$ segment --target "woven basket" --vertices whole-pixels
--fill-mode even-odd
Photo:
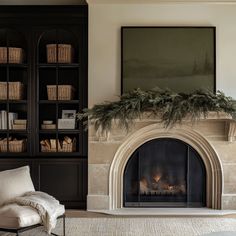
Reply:
[[[47,46],[46,44],[47,50],[47,62],[50,63],[72,63],[73,59],[74,50],[73,49],[72,45],[68,44],[48,44]],[[57,46],[58,48],[58,59],[57,56]]]
[[[47,85],[47,90],[48,100],[57,100],[57,86],[58,88],[58,100],[73,100],[75,92],[75,89],[70,85]]]
[[[74,138],[72,142],[73,143],[67,144],[64,143],[62,146],[61,150],[58,151],[61,152],[75,152],[76,150],[76,139]]]
[[[8,63],[6,62],[13,64],[19,64],[23,63],[24,56],[24,52],[22,48],[9,47],[8,50],[8,61],[7,58],[7,47],[0,47],[0,63]]]
[[[9,141],[9,152],[14,152],[16,153],[25,152],[27,144],[26,140],[24,139],[22,140],[17,140]],[[5,140],[0,140],[0,152],[7,152],[7,140],[3,139]]]
[[[62,147],[58,146],[58,152],[75,152],[76,150],[76,139],[74,138],[72,142],[73,143],[67,144],[62,144]],[[41,145],[41,152],[57,152],[57,149],[55,148],[51,149],[53,148],[50,149],[43,145]]]
[[[9,100],[19,100],[23,99],[24,91],[24,85],[20,82],[8,82],[9,87],[8,85],[9,92],[8,97],[9,95]],[[7,82],[0,82],[0,100],[6,100],[7,98]]]

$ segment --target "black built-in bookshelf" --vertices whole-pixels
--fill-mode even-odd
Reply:
[[[4,6],[0,8],[0,47],[16,47],[23,48],[24,52],[24,61],[19,64],[12,64],[8,62],[0,65],[0,82],[21,81],[24,85],[24,95],[22,100],[0,100],[0,110],[4,110],[18,113],[18,119],[27,119],[27,128],[24,130],[0,129],[0,137],[1,139],[10,137],[27,140],[27,146],[25,151],[18,153],[10,152],[9,148],[4,152],[0,152],[0,170],[9,169],[26,165],[30,165],[32,177],[37,190],[45,191],[53,195],[63,202],[69,208],[86,208],[87,181],[87,134],[79,121],[74,129],[58,129],[58,120],[62,114],[62,110],[71,110],[82,111],[87,105],[87,5],[79,6]],[[74,55],[71,63],[48,63],[46,45],[49,44],[70,44],[74,49]],[[76,139],[76,149],[72,152],[63,152],[58,150],[58,142],[56,142],[57,148],[55,152],[42,152],[40,141],[47,139],[63,140],[65,136]],[[75,89],[75,94],[72,100],[48,100],[47,85],[66,85],[72,85]],[[48,130],[40,128],[44,120],[52,120],[57,128]]]

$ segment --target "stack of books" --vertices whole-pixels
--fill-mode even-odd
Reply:
[[[27,124],[27,120],[23,119],[18,119],[18,113],[10,112],[5,111],[7,110],[3,110],[1,111],[0,112],[0,130],[6,130],[8,128],[10,130],[26,130]],[[8,115],[8,120],[7,118]],[[8,126],[7,124],[8,121]]]
[[[13,122],[13,126],[11,127],[15,130],[26,130],[27,124],[27,120],[23,119],[15,119]]]

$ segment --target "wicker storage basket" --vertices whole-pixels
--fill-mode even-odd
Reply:
[[[26,148],[26,145],[27,143],[25,139],[21,140],[15,140],[9,141],[9,152],[17,152],[15,153],[25,152]],[[7,141],[5,138],[4,140],[0,140],[0,152],[7,152]]]
[[[23,99],[24,87],[24,85],[20,82],[8,82],[9,96],[9,100],[19,100]],[[7,98],[7,82],[0,82],[0,100],[6,100]]]
[[[70,144],[64,143],[58,146],[58,152],[75,152],[76,150],[76,139],[74,138],[72,142]],[[50,149],[47,147],[41,144],[41,152],[57,152],[57,149],[55,148],[50,148]]]
[[[73,59],[74,50],[73,49],[72,45],[68,44],[48,44],[47,46],[46,44],[47,50],[47,62],[50,63],[57,63],[55,62],[62,63],[72,63]],[[58,49],[58,59],[57,56],[57,47]]]
[[[59,151],[62,152],[75,152],[76,150],[76,139],[74,138],[72,142],[73,143],[68,144],[64,143],[63,142],[62,147]]]
[[[8,61],[7,58],[7,47],[0,47],[0,63],[12,63],[19,64],[23,63],[24,56],[24,52],[22,48],[9,47],[8,50]]]
[[[73,100],[74,96],[75,90],[72,85],[57,85],[59,86],[53,85],[47,85],[47,88],[48,100],[57,100],[57,86],[58,88],[58,100]]]

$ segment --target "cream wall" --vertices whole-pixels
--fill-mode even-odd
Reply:
[[[89,106],[108,100],[115,100],[120,93],[120,83],[121,79],[120,68],[120,30],[121,26],[166,26],[216,26],[216,45],[217,55],[216,59],[217,77],[217,89],[224,91],[228,95],[236,98],[236,4],[232,2],[222,3],[188,3],[184,2],[174,3],[169,2],[165,3],[134,4],[113,4],[101,4],[95,4],[100,1],[89,0]]]
[[[105,101],[117,99],[117,97],[120,93],[120,83],[121,79],[120,68],[120,30],[121,26],[156,26],[160,25],[173,26],[216,26],[217,72],[217,89],[223,90],[227,94],[233,96],[236,100],[236,24],[236,4],[232,3],[187,3],[181,2],[175,3],[171,2],[161,3],[149,3],[156,0],[147,0],[148,4],[125,3],[124,0],[110,0],[111,4],[97,4],[99,0],[89,0],[89,106]],[[112,197],[110,191],[113,184],[110,171],[113,165],[117,150],[121,147],[123,141],[122,137],[127,138],[130,134],[122,133],[123,131],[119,129],[112,129],[109,140],[102,141],[94,134],[91,128],[89,133],[88,176],[88,187],[87,206],[88,210],[110,210],[112,205],[111,201]],[[196,132],[201,132],[207,139],[219,154],[219,158],[222,163],[223,179],[222,204],[222,209],[236,209],[236,198],[235,179],[236,163],[234,154],[236,149],[235,142],[230,143],[221,135],[225,133],[225,125],[215,126],[215,122],[209,120],[201,129],[199,123],[196,127]],[[136,123],[138,129],[142,128],[141,124]],[[123,4],[116,4],[117,1],[123,1]],[[108,0],[100,0],[100,2],[108,2]],[[140,121],[144,125],[148,125],[146,122]],[[134,2],[134,0],[127,0],[126,2]],[[138,0],[144,2],[146,0]]]

